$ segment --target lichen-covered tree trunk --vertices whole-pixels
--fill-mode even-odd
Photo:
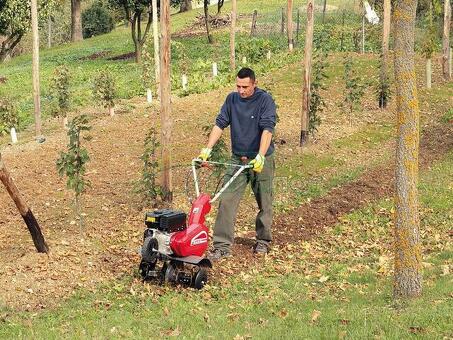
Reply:
[[[71,0],[71,41],[76,42],[74,41],[79,41],[83,40],[82,30],[81,13],[81,0]]]
[[[419,109],[414,62],[415,17],[417,4],[417,0],[397,0],[393,18],[395,37],[394,50],[395,56],[394,65],[395,71],[397,110],[397,132],[396,167],[396,193],[395,202],[396,208],[394,234],[395,239],[394,288],[394,298],[406,298],[420,296],[422,288],[421,261],[421,246],[419,228],[418,195],[417,187],[418,179],[419,131]]]

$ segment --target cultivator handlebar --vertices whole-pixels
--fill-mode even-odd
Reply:
[[[237,167],[238,169],[229,180],[229,181],[225,183],[221,189],[217,192],[213,198],[211,198],[210,203],[215,202],[220,196],[231,184],[245,169],[253,168],[253,165],[245,164],[235,164],[218,162],[210,161],[205,161],[199,158],[192,159],[192,170],[194,178],[196,196],[199,197],[200,193],[197,174],[197,169],[200,165],[203,167],[209,167],[209,165],[222,165],[234,167]]]

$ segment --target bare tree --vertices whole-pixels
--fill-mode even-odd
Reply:
[[[309,133],[309,121],[310,99],[311,77],[311,69],[312,49],[313,37],[314,21],[313,23],[314,15],[314,5],[313,0],[307,0],[307,13],[306,36],[304,52],[304,69],[303,92],[302,105],[301,128],[300,140],[299,145],[302,146],[306,145],[308,143]]]
[[[83,40],[82,28],[81,15],[81,0],[71,0],[71,41],[76,42],[74,41],[79,41]]]
[[[172,202],[172,189],[171,166],[171,134],[172,130],[171,107],[170,67],[170,5],[169,0],[161,0],[161,64],[160,76],[161,90],[161,119],[162,133],[161,137],[162,153],[162,164],[163,166],[162,179],[163,199],[168,202]]]
[[[418,196],[417,186],[418,182],[419,130],[419,109],[415,71],[414,60],[415,20],[417,0],[398,0],[396,3],[394,19],[394,30],[395,34],[394,51],[395,57],[394,61],[396,88],[397,112],[397,132],[396,167],[396,191],[395,204],[396,208],[394,234],[395,239],[394,298],[406,298],[420,296],[422,289],[421,260],[421,247],[419,227]]]
[[[8,171],[2,159],[1,152],[0,154],[0,180],[3,184],[7,190],[10,196],[14,202],[26,224],[32,237],[35,246],[38,252],[43,253],[48,253],[48,247],[45,240],[38,223],[32,212],[25,202],[23,198]]]
[[[451,68],[448,62],[451,62],[451,58],[450,54],[451,52],[449,36],[450,37],[451,13],[450,0],[444,0],[444,15],[443,38],[443,52],[442,63],[443,75],[446,80],[449,80],[451,77]]]
[[[192,9],[192,1],[190,0],[181,0],[180,5],[180,13],[188,11]]]
[[[205,22],[206,30],[208,41],[211,45],[214,41],[211,34],[210,33],[209,14],[209,10],[208,8],[209,4],[209,0],[204,0],[204,6],[203,4],[204,12]]]

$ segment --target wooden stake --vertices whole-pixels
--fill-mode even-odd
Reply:
[[[162,45],[160,79],[161,77],[161,122],[162,130],[161,134],[162,165],[163,166],[162,177],[163,199],[168,202],[172,202],[172,194],[171,159],[171,134],[172,130],[171,107],[170,64],[170,0],[161,0],[161,31],[162,37],[161,41]]]
[[[281,11],[281,34],[284,34],[285,20],[284,13],[284,9],[282,6]]]
[[[152,9],[153,31],[153,36],[154,50],[155,72],[155,76],[157,88],[157,94],[159,100],[160,98],[160,73],[159,46],[158,19],[157,10],[158,12],[157,5],[157,0],[152,0]]]
[[[235,39],[236,19],[236,10],[237,12],[236,0],[232,0],[231,22],[230,39],[230,68],[232,72],[234,72],[236,67],[235,64]]]
[[[290,53],[293,49],[294,44],[293,33],[293,23],[292,16],[293,6],[293,2],[292,0],[288,0],[287,3],[287,30],[288,42],[288,46]]]
[[[257,10],[254,10],[252,18],[251,30],[250,35],[252,37],[256,35],[256,26],[257,14]]]
[[[442,62],[443,76],[445,80],[451,79],[451,66],[449,66],[450,60],[450,43],[449,39],[450,35],[451,15],[451,11],[450,0],[444,0],[444,15],[443,38],[443,53]]]
[[[42,136],[41,125],[40,96],[39,64],[39,42],[38,23],[37,0],[31,0],[32,37],[32,42],[33,47],[32,60],[32,70],[33,92],[34,107],[35,127],[35,135],[39,140]]]
[[[311,83],[311,68],[312,50],[314,23],[314,7],[313,0],[307,0],[307,13],[306,36],[304,54],[304,83],[303,88],[302,111],[301,124],[300,147],[304,146],[308,143],[309,135],[309,121],[310,99],[311,95],[310,91]]]
[[[26,224],[32,237],[35,246],[38,252],[43,253],[48,253],[48,247],[46,243],[43,235],[40,229],[39,225],[30,209],[26,204],[15,184],[2,160],[1,153],[0,154],[0,180],[3,184],[14,202]]]

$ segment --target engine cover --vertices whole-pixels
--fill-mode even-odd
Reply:
[[[208,246],[208,228],[203,224],[191,224],[186,230],[174,233],[171,237],[170,246],[176,255],[183,257],[193,255],[198,256],[202,256],[205,252]]]

